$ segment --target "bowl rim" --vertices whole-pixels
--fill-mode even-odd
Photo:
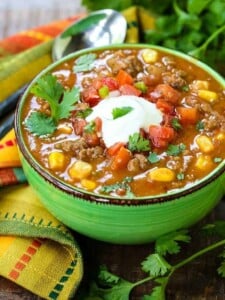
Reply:
[[[212,171],[201,179],[189,185],[182,188],[174,189],[164,194],[140,197],[128,198],[130,197],[121,197],[123,198],[102,194],[98,194],[67,184],[66,182],[50,173],[50,172],[39,164],[29,151],[24,141],[21,128],[22,128],[22,122],[20,113],[27,96],[29,93],[31,88],[36,82],[38,78],[51,71],[57,66],[66,61],[80,56],[92,52],[110,49],[117,49],[121,48],[126,49],[130,48],[137,49],[143,49],[147,48],[164,51],[165,53],[177,56],[177,57],[182,58],[198,67],[202,68],[208,73],[225,88],[225,79],[217,72],[203,62],[182,52],[172,49],[160,46],[149,44],[129,44],[126,43],[122,44],[115,44],[113,45],[90,48],[79,50],[62,58],[61,59],[50,64],[35,76],[28,86],[18,102],[15,113],[15,118],[14,125],[17,142],[20,151],[22,155],[32,168],[46,181],[62,191],[80,199],[98,203],[111,204],[119,206],[126,205],[132,206],[162,203],[172,201],[191,194],[194,192],[203,188],[215,180],[225,172],[225,160],[219,163],[217,167]]]

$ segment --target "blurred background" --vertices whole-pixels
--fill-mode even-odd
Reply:
[[[0,39],[13,34],[19,31],[45,24],[55,20],[60,19],[66,18],[85,11],[81,4],[81,0],[20,0],[0,0]]]

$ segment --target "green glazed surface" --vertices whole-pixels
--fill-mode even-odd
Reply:
[[[72,187],[63,189],[54,184],[56,177],[49,181],[40,175],[44,170],[31,156],[23,141],[21,130],[22,121],[20,116],[23,105],[30,88],[35,82],[38,77],[50,71],[56,66],[66,60],[94,50],[89,49],[80,51],[68,56],[46,68],[30,85],[21,100],[16,113],[16,133],[19,146],[21,153],[21,160],[27,179],[36,192],[47,209],[57,218],[69,227],[80,233],[92,238],[112,243],[125,244],[137,244],[149,242],[154,240],[160,236],[174,230],[189,227],[197,222],[207,215],[216,205],[224,195],[225,173],[220,172],[224,168],[225,162],[222,162],[216,170],[212,172],[213,177],[206,176],[207,184],[203,184],[205,179],[200,181],[200,188],[196,183],[194,189],[187,192],[183,188],[182,193],[170,192],[170,200],[166,195],[162,195],[163,201],[155,203],[141,203],[136,205],[120,204],[110,203],[110,198],[105,201],[98,201],[86,200],[74,195],[71,191]],[[207,71],[225,87],[225,82],[223,78],[207,66],[184,54],[176,52],[172,50],[166,50],[169,53],[182,57],[203,68]],[[165,51],[165,49],[160,47],[148,45],[118,45],[113,47],[132,47],[161,49]],[[106,49],[106,46],[98,49]]]
[[[44,179],[29,165],[25,159],[22,159],[24,170],[30,184],[35,190],[46,207],[53,215],[69,227],[82,234],[100,240],[113,243],[126,244],[137,244],[144,243],[155,240],[159,236],[179,228],[186,228],[192,225],[201,219],[214,208],[223,195],[223,184],[225,180],[225,174],[213,181],[205,187],[194,192],[188,195],[172,201],[168,201],[163,203],[149,204],[137,206],[117,205],[106,203],[97,203],[81,199],[62,191]]]

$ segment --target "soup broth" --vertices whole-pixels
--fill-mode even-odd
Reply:
[[[74,58],[57,65],[52,72],[40,77],[31,88],[23,110],[23,133],[26,145],[37,162],[51,174],[67,184],[98,194],[120,197],[142,197],[164,194],[193,184],[215,169],[225,156],[225,95],[224,88],[206,72],[190,62],[157,49],[133,49],[125,48],[99,51]]]

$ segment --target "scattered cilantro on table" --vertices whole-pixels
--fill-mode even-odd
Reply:
[[[54,75],[50,74],[46,74],[38,79],[35,85],[31,88],[30,92],[36,96],[49,104],[50,110],[50,115],[43,113],[45,112],[36,111],[32,112],[26,120],[25,124],[30,132],[34,134],[39,136],[51,134],[56,130],[57,124],[61,119],[69,117],[70,113],[75,107],[74,105],[78,102],[80,94],[79,90],[76,86],[70,90],[65,90],[63,86],[59,83]]]
[[[149,294],[142,295],[142,300],[166,300],[166,288],[174,272],[204,255],[217,249],[221,249],[221,253],[219,256],[217,272],[220,276],[225,278],[225,253],[224,249],[225,243],[225,221],[215,221],[214,223],[204,225],[200,230],[201,234],[203,232],[206,239],[206,246],[203,248],[198,250],[190,256],[179,261],[175,260],[176,264],[172,264],[168,261],[171,260],[173,255],[182,254],[182,244],[190,244],[191,240],[191,234],[189,230],[183,229],[171,232],[160,237],[155,241],[154,248],[154,253],[149,254],[141,263],[139,267],[146,275],[143,279],[133,282],[128,281],[110,272],[106,266],[100,266],[97,276],[95,276],[90,284],[89,289],[85,288],[85,292],[81,289],[78,293],[79,300],[129,300],[130,292],[136,287],[149,282],[153,282],[153,287],[149,292]],[[210,245],[208,245],[207,240],[209,235],[213,236],[216,240]]]

